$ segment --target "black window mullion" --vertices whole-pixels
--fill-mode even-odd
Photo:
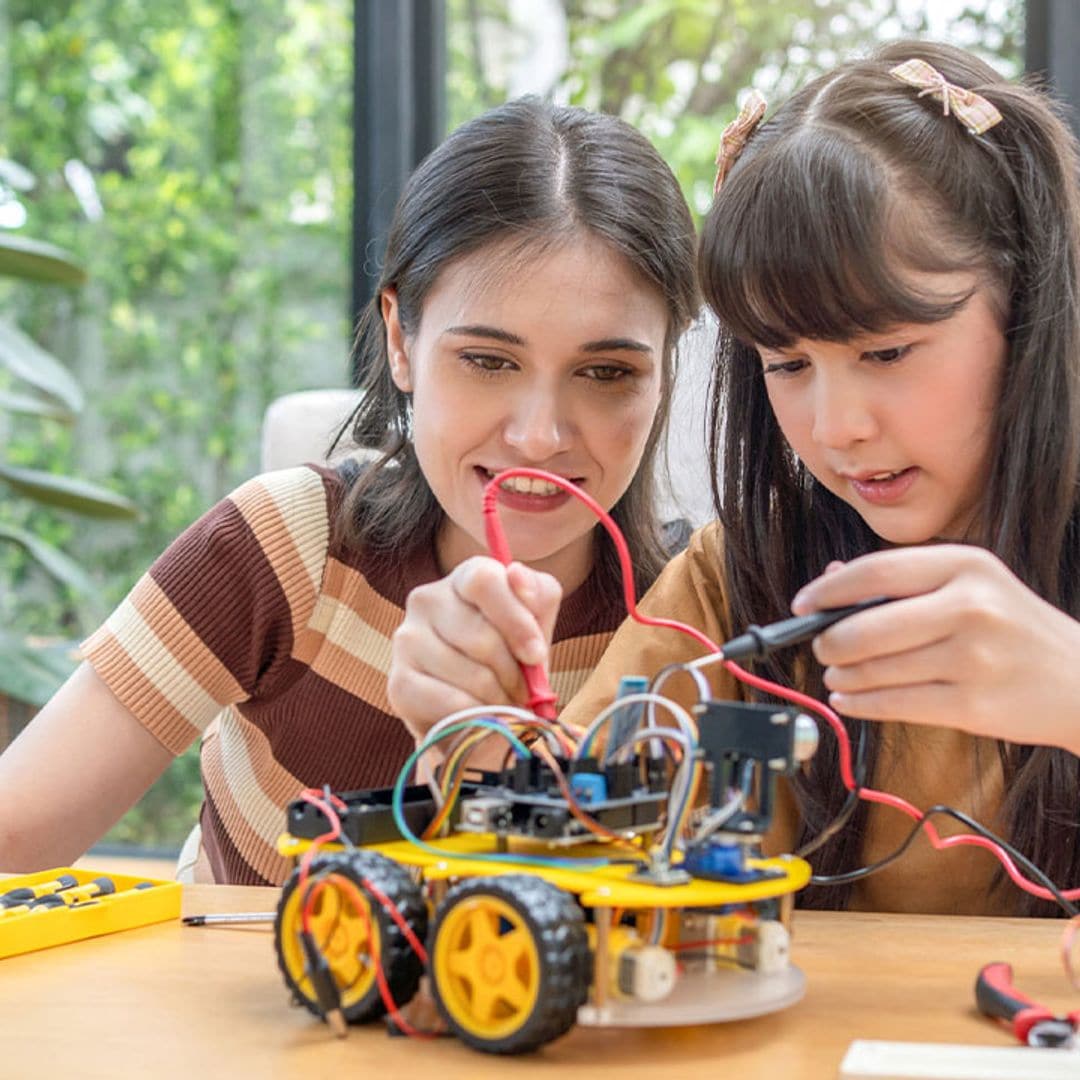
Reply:
[[[1027,0],[1025,7],[1025,68],[1027,72],[1041,75],[1058,98],[1069,106],[1069,118],[1076,133],[1080,135],[1078,116],[1080,108],[1080,4],[1073,0]]]
[[[445,124],[446,70],[445,0],[355,0],[354,12],[353,205],[351,314],[354,320],[375,291],[380,269],[380,262],[396,200],[411,170],[443,137]]]

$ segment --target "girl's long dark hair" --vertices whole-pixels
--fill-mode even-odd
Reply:
[[[724,528],[726,570],[733,626],[787,617],[792,595],[834,559],[848,560],[882,545],[856,512],[815,480],[786,445],[768,403],[755,344],[776,347],[804,338],[841,341],[900,322],[934,321],[949,316],[965,298],[942,302],[906,289],[897,271],[975,271],[1006,300],[1008,353],[992,433],[993,459],[975,535],[1039,595],[1080,619],[1080,203],[1076,143],[1051,102],[1034,88],[1005,82],[991,67],[959,49],[922,42],[898,42],[809,83],[758,130],[726,179],[705,225],[698,264],[704,295],[722,323],[712,387],[714,496]],[[999,742],[1005,787],[997,829],[1063,887],[1080,881],[1079,759],[1063,750]],[[954,84],[973,89],[997,106],[1005,119],[980,137],[887,72],[912,56],[925,59]],[[833,739],[827,741],[795,788],[803,817],[800,843],[818,833],[844,802]],[[816,872],[833,875],[860,865],[866,803],[849,824],[815,856]],[[767,675],[823,696],[822,673],[808,649],[767,663]],[[851,889],[807,889],[805,906],[846,906]],[[878,751],[875,725],[846,720],[853,741],[863,726],[870,778]],[[1053,906],[1018,891],[1016,913],[1050,914]]]
[[[363,397],[347,425],[357,446],[379,450],[381,457],[354,482],[343,503],[338,525],[348,542],[405,554],[433,540],[444,515],[421,471],[410,437],[410,400],[391,381],[379,298],[384,288],[395,287],[405,335],[416,333],[425,298],[441,271],[453,261],[485,247],[509,260],[557,247],[584,235],[600,239],[664,297],[668,315],[659,410],[634,479],[611,512],[630,542],[639,588],[648,584],[666,560],[655,504],[654,463],[667,415],[677,338],[697,313],[698,295],[694,265],[695,234],[691,216],[674,176],[647,139],[618,118],[524,98],[496,108],[456,129],[412,174],[397,204],[376,294],[359,317],[352,367]],[[605,534],[599,529],[599,566],[606,586],[618,588],[618,564]]]

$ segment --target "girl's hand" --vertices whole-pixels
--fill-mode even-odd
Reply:
[[[796,615],[886,595],[898,600],[841,620],[815,639],[814,654],[823,665],[832,707],[849,716],[945,726],[1015,742],[1053,745],[1080,753],[1080,624],[1029,590],[999,559],[981,548],[963,545],[934,545],[879,552],[831,567],[797,594],[791,608]]]
[[[407,598],[405,619],[393,635],[388,688],[389,703],[419,741],[438,720],[463,708],[502,704],[524,705],[529,696],[519,664],[545,664],[563,590],[555,578],[517,563],[506,567],[491,557],[479,556],[467,559],[442,580],[414,589]]]

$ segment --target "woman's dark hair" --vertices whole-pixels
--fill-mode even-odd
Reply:
[[[867,59],[848,63],[806,85],[755,132],[726,179],[705,224],[698,260],[702,291],[721,323],[712,390],[713,493],[722,523],[731,620],[737,626],[786,617],[791,596],[834,559],[848,560],[883,545],[854,509],[825,489],[791,452],[770,410],[755,344],[777,348],[801,339],[841,341],[894,324],[945,319],[969,298],[934,299],[904,286],[904,272],[974,271],[1005,303],[1008,351],[992,433],[992,464],[974,537],[1002,559],[1034,591],[1074,617],[1080,617],[1080,356],[1078,159],[1075,141],[1050,100],[1034,88],[1007,82],[985,63],[954,47],[912,41],[889,44]],[[1080,879],[1077,803],[1080,760],[1062,750],[999,742],[1006,793],[997,828],[1058,883]],[[954,84],[975,90],[999,108],[1004,120],[976,136],[940,103],[888,75],[891,68],[913,57],[923,58]],[[801,843],[821,830],[844,803],[834,741],[828,740],[795,788],[803,817]],[[859,866],[866,814],[865,802],[853,820],[814,856],[817,873],[832,874]],[[816,696],[823,695],[822,673],[808,649],[771,660],[767,673],[782,682],[797,680]],[[868,777],[872,777],[877,751],[876,726],[848,719],[848,731],[866,739]],[[809,889],[802,901],[808,906],[845,906],[851,891]],[[1050,905],[1018,892],[1017,912],[1050,913]]]
[[[379,295],[389,286],[396,289],[401,323],[407,336],[417,331],[426,295],[447,265],[483,247],[502,245],[501,256],[514,261],[522,254],[552,250],[584,235],[600,238],[663,296],[669,314],[662,369],[660,406],[637,473],[612,513],[629,540],[640,587],[652,579],[666,560],[655,512],[654,460],[667,415],[677,338],[697,313],[698,296],[694,266],[695,237],[692,219],[674,176],[647,139],[618,118],[526,98],[497,107],[456,129],[412,174],[397,204],[376,295],[360,315],[352,361],[363,397],[346,426],[359,446],[379,450],[380,458],[349,488],[337,526],[356,545],[401,551],[402,539],[416,546],[430,543],[444,515],[421,471],[409,436],[411,400],[391,380]],[[618,579],[614,553],[601,529],[600,566],[607,583]]]

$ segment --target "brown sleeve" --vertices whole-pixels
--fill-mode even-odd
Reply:
[[[158,559],[104,625],[82,644],[82,653],[118,699],[173,754],[181,753],[206,727],[223,706],[268,693],[294,666],[289,663],[313,613],[326,562],[328,530],[327,498],[323,477],[312,469],[302,468],[267,474],[249,481],[192,525]]]
[[[639,604],[639,611],[652,617],[673,619],[694,626],[718,645],[730,637],[722,562],[720,525],[713,523],[695,532],[686,550],[671,561]],[[673,629],[644,626],[628,618],[616,633],[587,682],[562,712],[563,719],[586,728],[599,711],[613,700],[621,675],[643,675],[650,678],[667,664],[687,661],[705,654],[706,649],[693,638]],[[698,698],[688,676],[678,675],[663,687],[663,693],[688,708]],[[739,697],[733,681],[719,666],[708,671],[716,697]]]

